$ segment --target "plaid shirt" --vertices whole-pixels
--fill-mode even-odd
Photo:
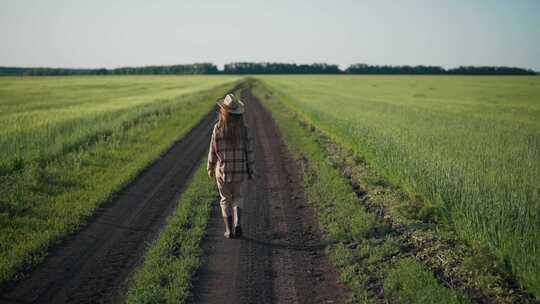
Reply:
[[[220,171],[215,174],[223,177],[225,182],[233,182],[245,180],[246,174],[249,178],[253,173],[254,158],[253,155],[253,140],[250,135],[249,130],[246,125],[245,129],[246,134],[237,146],[232,146],[232,143],[228,140],[219,137],[217,133],[217,122],[214,126],[210,143],[207,166],[208,173],[218,169]]]

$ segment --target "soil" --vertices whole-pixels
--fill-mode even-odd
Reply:
[[[236,239],[227,239],[223,238],[224,226],[219,205],[215,203],[209,226],[208,234],[203,245],[205,253],[204,263],[195,282],[194,303],[337,303],[342,301],[346,293],[345,287],[337,283],[337,272],[327,259],[315,215],[304,197],[301,176],[295,161],[290,155],[271,116],[251,93],[249,83],[242,90],[242,99],[246,104],[246,117],[255,139],[255,163],[256,177],[248,182],[247,198],[244,203],[242,225],[244,233],[243,237]]]
[[[51,249],[44,262],[28,273],[22,279],[10,284],[2,290],[1,303],[113,303],[122,302],[126,289],[127,280],[135,268],[141,263],[143,255],[149,243],[156,238],[167,217],[175,207],[179,197],[206,151],[211,130],[210,126],[215,119],[214,111],[206,116],[183,138],[174,144],[161,158],[141,172],[137,178],[122,190],[109,202],[103,204],[78,233],[69,236],[58,245]]]
[[[313,210],[309,207],[302,191],[301,174],[295,161],[290,155],[271,116],[251,93],[250,83],[243,83],[242,98],[246,103],[248,123],[255,138],[256,176],[249,183],[243,210],[242,226],[245,236],[235,239],[223,238],[224,228],[218,201],[214,205],[203,247],[204,251],[203,264],[194,279],[194,301],[198,303],[337,303],[342,301],[347,293],[345,287],[337,283],[337,272],[325,255],[322,235]],[[3,287],[0,303],[120,303],[124,301],[129,277],[140,263],[149,243],[155,240],[167,217],[176,206],[178,199],[207,149],[215,111],[211,112],[182,139],[115,196],[110,202],[104,203],[79,231],[67,237],[51,249],[44,262],[23,275],[22,279]]]

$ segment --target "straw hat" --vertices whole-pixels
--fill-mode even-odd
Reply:
[[[223,108],[230,113],[235,114],[243,114],[245,110],[245,107],[243,102],[239,100],[232,94],[227,94],[223,99],[218,101],[217,103],[219,106]]]

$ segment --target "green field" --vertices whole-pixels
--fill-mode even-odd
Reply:
[[[370,164],[385,177],[411,194],[418,194],[433,207],[437,220],[450,225],[466,240],[488,246],[536,297],[540,295],[540,220],[540,77],[469,77],[391,76],[264,76],[259,78],[293,108],[339,143],[365,157]]]
[[[455,266],[491,299],[513,299],[496,290],[506,273],[512,273],[527,290],[540,297],[540,96],[540,77],[386,76],[290,76],[258,76],[253,91],[272,113],[291,152],[299,159],[305,156],[309,164],[303,169],[305,192],[317,215],[328,242],[327,253],[340,272],[340,280],[349,286],[356,301],[373,300],[372,282],[384,287],[385,297],[397,302],[431,302],[466,303],[472,301],[464,288],[446,288],[424,260],[411,257],[399,250],[409,243],[392,234],[389,226],[360,201],[343,172],[365,175],[361,183],[372,201],[384,205],[388,214],[409,217],[401,223],[417,235],[450,240],[456,235],[462,242],[448,250],[467,257],[463,265]],[[0,284],[17,277],[21,271],[42,261],[49,247],[70,232],[76,231],[84,220],[199,121],[214,105],[214,101],[236,85],[241,78],[229,76],[87,76],[83,77],[0,77],[0,280]],[[143,265],[133,279],[128,295],[128,302],[185,301],[191,293],[191,276],[199,265],[200,246],[215,188],[201,167],[156,242],[149,248]],[[345,168],[335,159],[348,156],[356,169]],[[468,274],[479,268],[491,269],[480,274]],[[488,247],[491,254],[476,254]]]
[[[155,159],[175,141],[179,139],[215,105],[214,101],[234,86],[237,77],[217,76],[147,76],[91,77],[50,77],[0,78],[0,189],[0,283],[13,278],[20,270],[37,263],[45,256],[49,245],[77,228],[84,219],[93,213],[96,207],[133,178],[138,172]]]
[[[27,163],[53,156],[76,147],[92,138],[135,120],[139,117],[158,111],[175,104],[174,98],[182,95],[195,94],[200,91],[204,91],[234,79],[230,77],[211,77],[200,76],[172,77],[153,77],[143,76],[121,77],[71,77],[0,78],[0,124],[4,127],[0,128],[0,173],[8,172]]]
[[[406,247],[392,231],[388,224],[378,218],[374,213],[367,210],[365,203],[360,203],[356,194],[343,174],[343,167],[332,160],[339,157],[335,151],[328,151],[324,139],[319,132],[298,115],[275,91],[270,92],[258,82],[253,91],[271,112],[290,151],[296,159],[302,163],[304,190],[311,206],[316,210],[320,226],[325,232],[326,252],[340,273],[339,280],[351,289],[350,298],[344,303],[373,303],[383,287],[386,300],[392,303],[468,303],[468,298],[459,290],[445,288],[425,267],[402,252],[401,248]],[[388,194],[393,195],[386,184],[381,184],[381,178],[373,178],[369,183],[362,179],[362,186],[371,198],[376,200],[387,199]]]

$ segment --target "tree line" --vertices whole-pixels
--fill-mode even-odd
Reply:
[[[421,75],[536,75],[537,73],[531,70],[513,67],[495,66],[462,66],[455,68],[447,69],[437,66],[425,66],[421,65],[417,66],[410,66],[406,65],[400,66],[383,66],[363,64],[353,64],[347,68],[344,72],[350,74],[376,74]]]
[[[96,69],[40,68],[0,67],[0,76],[36,76],[77,75],[177,75],[200,74],[341,74],[392,75],[535,75],[539,73],[528,69],[499,66],[464,66],[448,69],[437,66],[425,66],[421,65],[415,66],[404,65],[398,66],[385,65],[353,64],[342,71],[336,64],[319,63],[307,64],[283,63],[273,63],[238,62],[225,64],[223,70],[219,70],[217,66],[211,63],[201,63],[161,66],[127,67],[110,69],[102,68]]]
[[[7,76],[39,76],[80,75],[175,75],[198,74],[217,74],[220,72],[215,64],[208,63],[197,63],[193,64],[189,64],[162,66],[127,67],[111,69],[102,68],[96,69],[82,69],[60,68],[50,68],[46,67],[32,68],[4,67],[0,67],[0,75]]]
[[[223,73],[226,74],[339,74],[343,73],[337,65],[322,63],[305,64],[283,63],[263,63],[241,62],[236,63],[230,63],[224,65]]]

